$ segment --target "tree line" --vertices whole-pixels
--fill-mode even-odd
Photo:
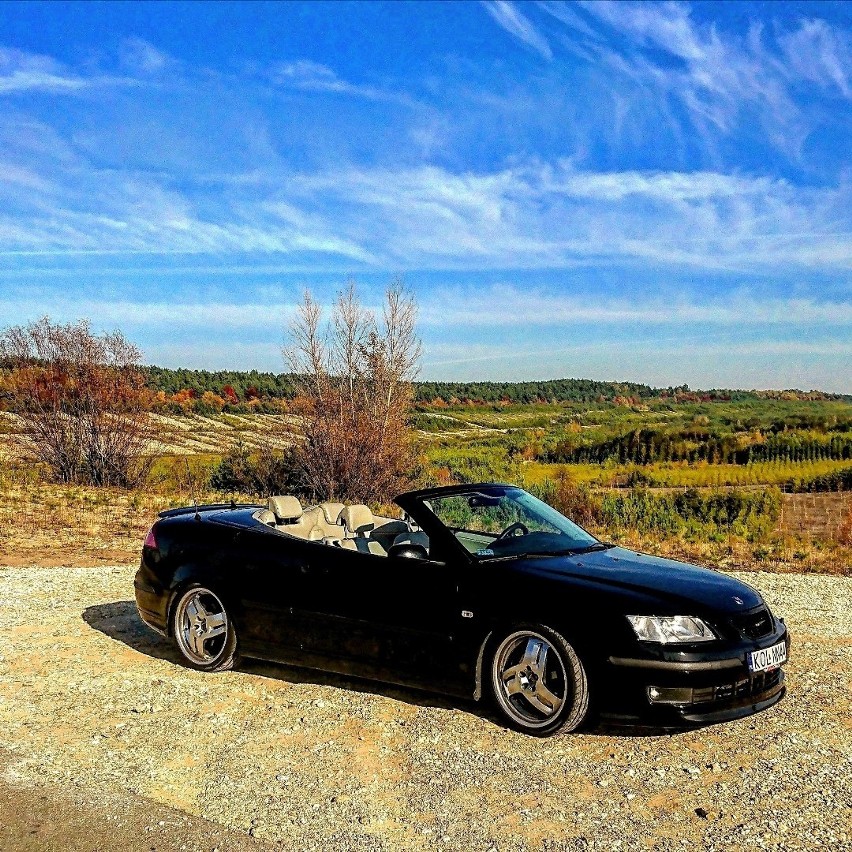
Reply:
[[[846,399],[841,395],[810,391],[770,392],[726,389],[692,390],[686,385],[661,388],[639,383],[564,378],[551,380],[516,382],[463,382],[417,381],[413,383],[414,401],[422,406],[478,404],[519,404],[577,402],[581,403],[614,402],[629,405],[655,400],[667,400],[680,403],[693,402],[721,402],[778,398],[799,399]],[[192,399],[199,399],[207,392],[222,396],[231,406],[258,400],[288,400],[294,398],[300,386],[300,377],[294,374],[251,371],[214,371],[149,366],[142,368],[151,391],[173,395],[190,390]]]
[[[522,382],[456,382],[422,381],[412,383],[413,401],[419,410],[472,405],[520,405],[574,403],[594,405],[604,403],[630,407],[655,402],[678,404],[777,399],[798,400],[852,400],[852,397],[815,391],[782,391],[776,392],[720,389],[692,390],[686,385],[661,388],[639,383],[602,381],[566,378],[550,380]],[[277,373],[260,371],[206,370],[136,365],[145,387],[151,392],[154,407],[176,414],[187,413],[214,414],[220,411],[274,413],[287,410],[289,402],[296,398],[302,385],[302,377],[289,372]],[[14,411],[16,401],[9,395],[0,394],[0,406]],[[0,362],[0,391],[9,365]],[[779,430],[792,425],[807,429],[807,424],[788,424],[779,424]]]
[[[677,462],[745,465],[757,462],[790,462],[852,459],[852,432],[825,433],[805,432],[795,430],[766,434],[759,432],[746,434],[715,436],[692,429],[686,429],[673,432],[649,428],[644,428],[601,440],[587,441],[570,436],[555,443],[552,447],[542,450],[539,460],[554,463],[603,463],[609,461],[642,465],[660,462]]]

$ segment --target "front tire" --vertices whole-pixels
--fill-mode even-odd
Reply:
[[[210,589],[200,585],[192,585],[181,592],[173,608],[172,633],[176,646],[186,664],[198,670],[213,672],[233,669],[239,662],[237,635],[232,621],[221,598]]]
[[[589,715],[589,688],[586,672],[580,659],[570,644],[557,632],[542,625],[518,627],[498,642],[491,657],[490,678],[492,696],[501,715],[510,726],[525,733],[540,736],[571,732],[579,728]]]

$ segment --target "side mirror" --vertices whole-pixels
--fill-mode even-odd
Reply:
[[[391,547],[388,553],[389,558],[412,558],[425,560],[429,558],[425,547],[419,544],[403,543]]]

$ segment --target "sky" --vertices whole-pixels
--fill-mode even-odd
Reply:
[[[286,328],[306,288],[324,305],[352,278],[366,304],[378,306],[388,282],[400,276],[419,303],[424,380],[514,380],[578,377],[700,387],[797,388],[852,392],[852,3],[501,2],[483,3],[0,3],[0,327],[49,316],[59,321],[89,318],[96,330],[120,329],[142,348],[147,364],[282,371]]]

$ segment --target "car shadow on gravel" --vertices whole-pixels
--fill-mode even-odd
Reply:
[[[416,689],[322,671],[254,660],[243,660],[237,671],[295,684],[312,684],[330,686],[355,692],[380,695],[415,706],[460,710],[482,718],[501,728],[506,727],[488,703],[449,697]],[[83,620],[94,629],[138,652],[182,666],[182,658],[170,640],[155,633],[142,622],[133,601],[126,600],[88,607],[82,614]],[[601,721],[583,731],[588,735],[621,738],[668,736],[686,733],[683,729],[654,728]]]
[[[459,709],[498,723],[497,718],[473,700],[456,699],[411,688],[327,672],[256,660],[242,660],[237,671],[296,684],[314,684],[331,686],[352,691],[381,695],[412,705],[448,709]],[[96,630],[138,652],[183,666],[181,656],[170,640],[155,633],[142,622],[133,601],[118,601],[89,607],[82,614],[83,620]]]

